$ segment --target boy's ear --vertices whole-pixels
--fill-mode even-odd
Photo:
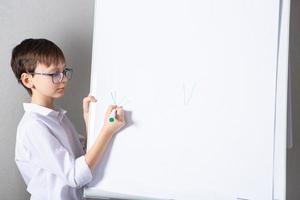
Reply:
[[[27,73],[22,73],[21,78],[20,78],[24,86],[26,86],[28,88],[33,88],[34,86],[32,80],[32,75]]]

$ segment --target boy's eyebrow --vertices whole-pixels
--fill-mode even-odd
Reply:
[[[51,71],[47,73],[57,73],[61,71],[58,69],[54,69],[56,70],[49,70]],[[65,64],[62,71],[66,69],[67,68]]]

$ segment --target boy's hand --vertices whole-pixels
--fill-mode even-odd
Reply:
[[[118,107],[117,105],[110,105],[107,109],[104,120],[104,124],[102,130],[106,134],[114,135],[117,132],[123,127],[124,127],[126,123],[125,120],[124,111],[122,107]],[[108,119],[113,109],[116,109],[116,119],[113,123],[109,123]]]
[[[86,126],[88,126],[89,118],[89,106],[90,102],[97,102],[96,98],[93,96],[88,96],[84,98],[83,101],[83,115]]]

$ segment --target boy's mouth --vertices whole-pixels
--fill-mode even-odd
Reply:
[[[59,88],[56,90],[64,90],[64,88]]]

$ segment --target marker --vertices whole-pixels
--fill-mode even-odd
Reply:
[[[116,114],[117,110],[115,109],[113,109],[108,119],[109,123],[111,123],[111,124],[115,122],[116,118]]]

